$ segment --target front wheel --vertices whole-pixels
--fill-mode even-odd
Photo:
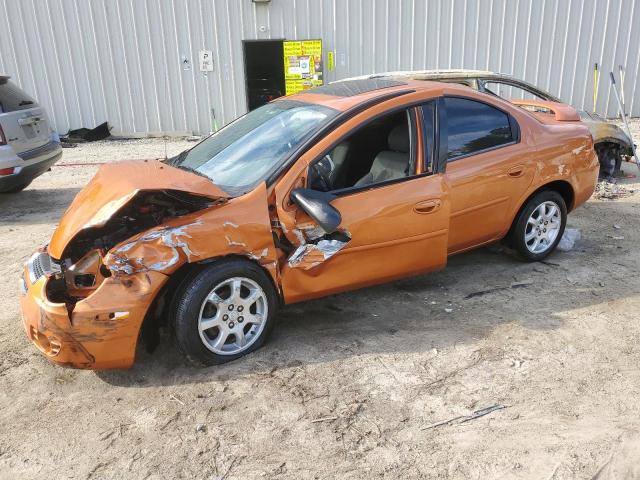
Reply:
[[[546,190],[538,193],[529,200],[519,214],[511,234],[511,245],[525,261],[539,261],[544,259],[555,249],[563,234],[566,225],[567,211],[565,201],[559,193],[551,190]]]
[[[216,262],[191,278],[177,294],[174,313],[176,336],[178,346],[188,360],[197,365],[211,365],[224,363],[238,358],[257,349],[264,343],[273,325],[273,318],[278,304],[275,291],[271,281],[260,267],[248,261],[238,260]]]

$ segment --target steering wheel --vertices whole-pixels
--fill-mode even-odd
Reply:
[[[331,155],[325,155],[322,159],[312,165],[311,168],[313,174],[310,183],[310,187],[315,190],[326,192],[332,190],[332,180],[331,175],[335,169],[335,165],[330,156]]]

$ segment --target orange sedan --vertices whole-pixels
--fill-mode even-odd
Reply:
[[[233,360],[260,347],[273,327],[278,306],[444,268],[448,256],[502,239],[526,261],[542,260],[554,250],[565,229],[567,213],[586,201],[594,190],[599,168],[590,133],[570,106],[551,102],[520,101],[519,106],[462,86],[433,82],[368,79],[332,84],[274,101],[247,114],[182,154],[165,161],[134,161],[105,165],[73,201],[48,245],[37,251],[25,265],[21,303],[26,334],[52,363],[79,368],[124,368],[132,366],[140,333],[166,324],[174,328],[178,345],[187,358],[198,365],[210,365]]]

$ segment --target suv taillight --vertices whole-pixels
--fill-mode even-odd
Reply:
[[[0,146],[5,145],[7,145],[7,141],[1,125],[0,126]]]

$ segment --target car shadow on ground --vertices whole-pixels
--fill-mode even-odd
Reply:
[[[0,226],[11,225],[24,225],[49,224],[58,220],[80,190],[80,188],[66,188],[44,189],[30,187],[22,192],[11,194],[0,194],[0,209],[2,213],[0,217]]]
[[[592,230],[571,252],[555,252],[545,262],[524,263],[502,251],[498,244],[450,258],[448,267],[442,271],[284,307],[278,314],[277,323],[270,339],[260,350],[228,364],[206,368],[196,368],[185,363],[169,334],[164,336],[160,345],[153,353],[139,352],[134,368],[129,371],[106,371],[97,373],[100,378],[111,384],[130,387],[153,385],[175,385],[214,381],[263,373],[278,369],[345,360],[355,356],[392,354],[401,355],[451,347],[481,341],[502,325],[511,324],[534,330],[551,330],[563,326],[567,312],[581,308],[638,294],[632,284],[622,280],[638,267],[610,261],[612,250],[621,257],[632,242],[623,247],[613,244],[602,231]],[[596,218],[607,218],[615,207],[614,203],[596,203],[586,206]],[[617,284],[612,279],[617,275],[621,278]],[[591,230],[593,226],[585,225],[582,229]]]

